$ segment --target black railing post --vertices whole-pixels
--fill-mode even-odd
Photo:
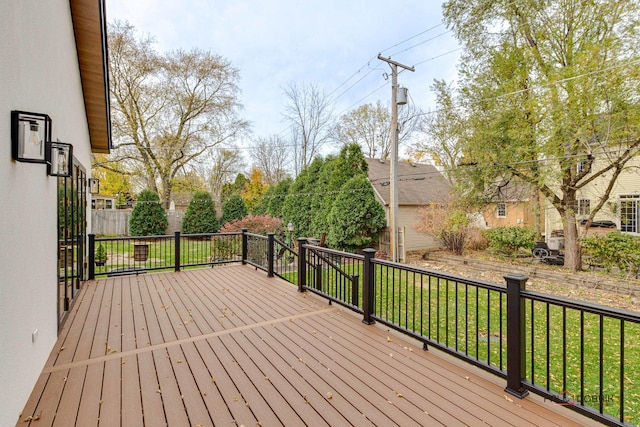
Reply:
[[[268,233],[267,236],[267,277],[274,277],[274,259],[275,233]]]
[[[524,275],[514,274],[509,274],[504,276],[507,288],[507,383],[506,392],[521,399],[529,393],[524,386],[522,380],[525,376],[526,358],[525,327],[525,317],[524,300],[519,293],[525,288],[528,277]]]
[[[375,323],[372,317],[374,309],[374,274],[372,260],[377,250],[369,248],[363,251],[364,255],[363,276],[363,318],[362,322],[369,325]]]
[[[323,265],[321,261],[319,261],[314,264],[314,270],[315,278],[314,276],[315,287],[318,291],[322,291],[322,267]],[[317,258],[317,251],[316,253],[315,252]]]
[[[180,231],[175,231],[174,233],[175,247],[175,252],[174,256],[175,260],[174,262],[175,266],[174,267],[176,272],[179,272],[181,269],[181,235]]]
[[[306,284],[306,249],[304,246],[307,242],[306,238],[297,238],[298,244],[298,292],[305,292]]]
[[[88,280],[92,280],[95,279],[95,234],[89,234],[88,237]],[[66,258],[66,253],[65,256]]]
[[[248,237],[246,233],[247,233],[248,229],[244,228],[241,230],[242,242],[242,254],[241,256],[243,265],[247,263],[248,245]]]
[[[351,278],[352,283],[352,287],[351,291],[352,295],[352,299],[351,303],[352,305],[357,307],[358,305],[359,289],[359,276],[358,274],[354,274]]]

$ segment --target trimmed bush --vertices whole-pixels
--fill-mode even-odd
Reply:
[[[130,236],[141,236],[164,235],[168,226],[168,220],[165,211],[161,205],[159,195],[155,192],[145,188],[139,195],[130,217],[129,224]]]
[[[182,225],[182,232],[186,234],[213,233],[217,232],[219,227],[215,206],[210,193],[203,191],[196,191],[193,196],[185,213]]]
[[[224,203],[222,210],[221,224],[223,224],[244,218],[248,213],[247,208],[242,198],[239,194],[232,194]]]
[[[380,203],[376,200],[374,191],[365,174],[358,174],[346,182],[340,189],[339,193],[335,199],[327,219],[329,226],[327,236],[327,244],[333,248],[349,251],[355,251],[375,245],[379,233],[386,225],[384,209]]]
[[[531,250],[535,246],[536,234],[534,230],[526,227],[499,227],[491,229],[484,230],[483,235],[487,240],[489,244],[489,249],[499,254],[510,256],[514,256],[522,249],[526,249]]]
[[[623,233],[619,231],[614,231],[603,235],[596,235],[582,239],[582,247],[585,254],[592,257],[592,263],[601,265],[608,271],[615,267],[619,268],[621,272],[626,274],[635,273],[640,266],[640,237],[635,236]]]

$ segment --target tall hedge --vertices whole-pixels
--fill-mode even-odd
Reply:
[[[182,232],[186,234],[211,233],[217,232],[219,227],[215,205],[210,194],[205,191],[196,191],[193,196],[185,213],[182,225]]]
[[[372,247],[377,241],[378,234],[386,225],[384,207],[376,200],[373,188],[365,175],[358,174],[345,183],[336,197],[328,217],[329,228],[327,235],[327,242],[330,247],[348,251],[354,251],[368,247]]]
[[[168,220],[165,212],[161,204],[158,193],[148,189],[144,189],[139,195],[130,217],[129,224],[129,231],[131,236],[141,236],[164,235],[168,226]]]
[[[222,212],[221,225],[224,225],[228,222],[230,222],[244,218],[248,213],[247,208],[241,196],[237,193],[231,195],[225,202],[223,205]]]

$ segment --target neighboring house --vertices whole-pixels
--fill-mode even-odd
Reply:
[[[109,196],[101,195],[97,195],[91,194],[91,209],[96,210],[116,210],[116,198]]]
[[[619,230],[625,233],[640,234],[640,158],[636,157],[629,162],[618,178],[611,192],[608,200],[603,207],[595,216],[593,220],[597,225],[613,224],[616,228],[596,227],[590,229],[589,233],[608,230]],[[588,217],[592,209],[599,201],[609,180],[606,176],[602,179],[596,179],[589,185],[578,191],[576,210],[578,222],[582,221]],[[547,201],[545,227],[548,233],[559,233],[563,228],[561,219],[557,210]],[[603,165],[595,160],[592,170],[598,170]],[[581,168],[583,163],[577,162],[576,168]]]
[[[46,1],[0,0],[0,146],[0,215],[2,222],[0,229],[0,383],[0,425],[15,424],[55,343],[61,325],[85,276],[86,235],[89,192],[87,182],[91,174],[91,152],[108,152],[110,148],[110,131],[105,18],[103,1],[97,0],[50,0]],[[12,141],[19,142],[16,158],[12,152]],[[47,141],[54,141],[53,148],[48,150]]]
[[[397,172],[398,180],[397,184],[398,192],[398,213],[397,224],[399,229],[404,229],[404,251],[427,249],[440,246],[439,242],[431,236],[416,230],[415,226],[420,220],[420,209],[432,203],[443,203],[448,199],[450,185],[434,165],[398,162]],[[369,168],[368,175],[378,199],[384,205],[387,221],[389,227],[390,195],[390,160],[366,159]],[[401,255],[403,250],[399,249]]]
[[[535,217],[536,203],[538,203],[537,211],[540,218],[540,224],[541,232],[545,231],[541,228],[544,224],[544,204],[540,196],[537,201],[529,186],[524,184],[515,184],[510,182],[506,182],[494,186],[490,189],[491,193],[491,202],[486,205],[482,211],[487,228],[520,226],[535,229]]]

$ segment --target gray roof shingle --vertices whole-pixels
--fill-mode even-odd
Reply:
[[[450,185],[434,165],[412,163],[404,161],[399,161],[397,171],[398,205],[424,205],[433,202],[444,202],[450,192]],[[369,168],[368,175],[371,183],[385,205],[389,204],[390,198],[390,161],[366,158]]]

